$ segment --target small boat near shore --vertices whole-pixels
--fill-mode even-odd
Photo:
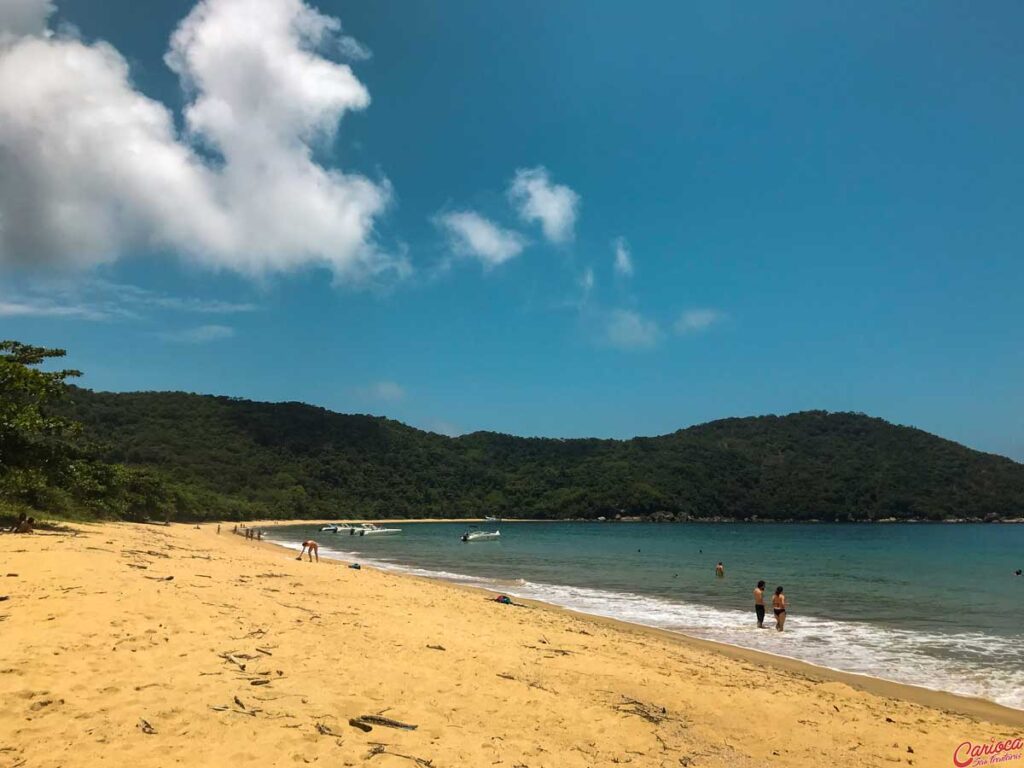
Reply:
[[[353,534],[362,536],[379,535],[392,535],[401,533],[402,529],[396,528],[386,528],[371,524],[366,524],[359,528],[353,530]]]
[[[500,538],[500,530],[496,530],[491,532],[485,531],[466,531],[461,537],[461,541],[467,543],[477,541],[492,541]]]
[[[338,532],[339,526],[338,524],[328,524],[320,527],[320,532],[330,532],[334,533]]]

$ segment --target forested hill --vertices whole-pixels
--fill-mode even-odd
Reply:
[[[929,434],[858,414],[811,411],[779,417],[732,418],[692,427],[665,436],[624,440],[523,438],[484,432],[452,438],[421,431],[384,418],[341,414],[298,403],[273,404],[180,393],[99,393],[72,387],[63,407],[82,424],[103,460],[147,468],[164,480],[168,495],[162,503],[170,514],[199,517],[346,517],[499,515],[543,518],[649,516],[659,519],[754,518],[767,519],[996,518],[1024,516],[1024,466],[1005,458],[981,453]]]

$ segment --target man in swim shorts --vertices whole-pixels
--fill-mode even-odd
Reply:
[[[764,590],[766,584],[764,580],[760,580],[753,591],[755,606],[755,611],[758,628],[764,628],[763,623],[765,614],[764,595]]]
[[[313,562],[314,554],[317,562],[319,562],[318,549],[318,545],[316,541],[312,540],[307,540],[302,543],[302,549],[299,556],[296,559],[301,561],[303,554],[308,554],[309,561]]]

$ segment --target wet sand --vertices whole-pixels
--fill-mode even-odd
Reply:
[[[371,569],[353,570],[336,563],[299,563],[288,550],[230,535],[230,525],[196,528],[110,524],[73,527],[77,534],[0,535],[0,622],[0,766],[304,765],[441,766],[778,766],[951,765],[955,746],[1024,735],[1024,713],[985,702],[825,670],[796,662],[534,604],[519,607],[496,604],[486,592]],[[368,733],[348,722],[366,714],[418,726],[407,731],[371,721]]]

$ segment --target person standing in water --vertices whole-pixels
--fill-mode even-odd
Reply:
[[[781,632],[783,631],[786,617],[786,599],[783,593],[783,586],[778,586],[775,591],[772,601],[773,605],[774,614],[776,618],[776,629]]]
[[[724,577],[725,571],[724,565],[720,560],[715,568],[716,576],[720,578]]]
[[[764,628],[763,624],[765,613],[764,596],[765,582],[761,579],[753,591],[755,612],[757,621],[757,628]]]

